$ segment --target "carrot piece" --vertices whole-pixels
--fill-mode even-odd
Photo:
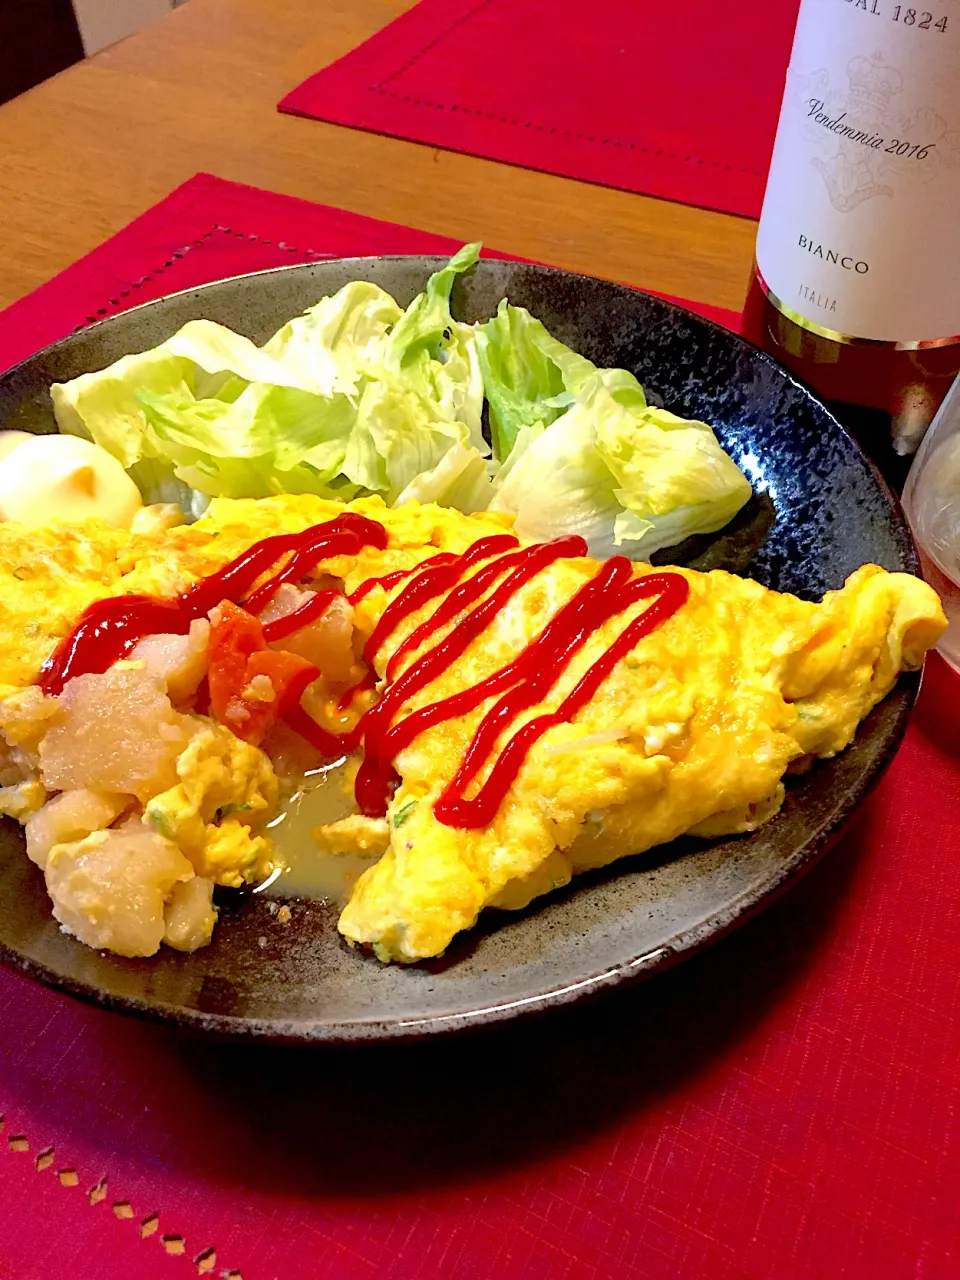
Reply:
[[[211,706],[218,719],[245,741],[258,746],[277,722],[298,707],[304,691],[321,674],[313,664],[293,653],[266,648],[261,622],[242,609],[225,600],[221,606],[211,628],[208,680]]]
[[[247,663],[251,655],[265,648],[262,625],[257,618],[225,599],[215,612],[210,631],[208,676],[210,704],[217,718],[235,728],[228,711],[234,699],[240,698],[248,683],[246,676]]]

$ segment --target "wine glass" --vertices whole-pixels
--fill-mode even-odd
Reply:
[[[920,551],[925,578],[941,596],[949,625],[937,649],[955,670],[960,671],[960,380],[959,376],[944,400],[919,449],[908,476],[901,501]]]

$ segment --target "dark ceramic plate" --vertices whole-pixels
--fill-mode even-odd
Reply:
[[[715,842],[680,841],[587,877],[520,914],[491,912],[440,961],[412,968],[388,967],[347,947],[336,932],[336,912],[315,903],[294,903],[292,921],[281,925],[257,897],[224,906],[213,944],[190,957],[167,950],[151,961],[130,961],[88,950],[60,932],[50,914],[41,875],[25,857],[18,827],[8,822],[0,830],[0,955],[44,982],[115,1009],[165,1019],[208,1032],[294,1041],[343,1041],[416,1035],[458,1029],[557,1005],[661,968],[723,934],[803,873],[824,850],[892,758],[916,691],[916,679],[904,682],[867,718],[850,750],[793,784],[781,814],[750,837]],[[759,496],[734,532],[681,549],[689,563],[742,569],[767,586],[814,599],[866,561],[894,570],[917,571],[913,546],[895,501],[853,441],[815,398],[774,362],[730,333],[680,308],[607,282],[514,263],[486,261],[455,289],[454,311],[468,321],[489,316],[504,295],[538,315],[553,333],[601,365],[634,370],[650,394],[681,415],[707,420],[752,480]],[[0,379],[0,421],[7,428],[54,429],[47,387],[161,342],[188,319],[207,316],[262,342],[286,320],[351,279],[370,279],[408,303],[440,260],[412,257],[334,261],[229,279],[160,300],[83,330],[37,354]]]

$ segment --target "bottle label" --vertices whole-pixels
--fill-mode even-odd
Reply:
[[[785,313],[833,337],[914,344],[960,336],[960,0],[930,0],[931,10],[878,0],[802,0],[757,240],[757,262],[764,284]]]

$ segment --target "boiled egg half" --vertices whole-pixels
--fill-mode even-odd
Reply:
[[[96,517],[116,527],[129,528],[134,517],[143,505],[140,492],[119,461],[99,446],[79,437],[58,434],[38,435],[14,431],[0,432],[0,518],[31,525],[45,525],[56,521],[77,522]]]

